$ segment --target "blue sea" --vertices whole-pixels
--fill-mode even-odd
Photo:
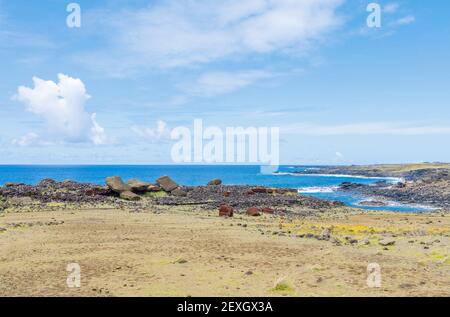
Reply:
[[[350,182],[368,184],[383,180],[396,181],[395,179],[356,177],[341,175],[337,176],[327,175],[303,175],[293,174],[293,172],[316,168],[308,166],[281,166],[278,173],[274,174],[261,173],[260,167],[252,165],[239,166],[235,165],[209,165],[205,166],[195,165],[150,165],[146,166],[138,165],[112,165],[54,166],[48,165],[44,166],[0,165],[0,185],[9,182],[36,184],[44,178],[51,178],[58,181],[62,181],[68,179],[76,181],[104,185],[106,176],[120,176],[124,179],[137,178],[150,182],[155,181],[159,176],[168,175],[180,184],[185,185],[204,185],[213,178],[220,178],[225,185],[258,185],[274,187],[285,187],[298,189],[303,194],[326,199],[341,201],[347,205],[358,207],[358,202],[369,198],[336,191],[337,186],[343,182]],[[385,210],[411,212],[420,212],[428,209],[424,207],[403,205],[393,202],[387,207],[361,207],[372,210]]]

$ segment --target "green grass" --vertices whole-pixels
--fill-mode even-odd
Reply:
[[[145,196],[150,197],[165,197],[169,195],[165,192],[163,191],[159,191],[157,192],[149,192],[145,193],[144,197]]]
[[[273,292],[284,293],[292,293],[295,291],[293,287],[288,283],[285,281],[279,281],[272,290]]]

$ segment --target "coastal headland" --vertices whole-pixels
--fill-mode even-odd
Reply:
[[[446,163],[420,163],[416,164],[392,164],[357,166],[333,166],[321,167],[310,169],[305,172],[295,172],[299,174],[310,174],[349,175],[371,177],[391,177],[399,181],[389,182],[384,181],[369,185],[346,183],[341,184],[339,190],[350,191],[377,198],[381,203],[384,201],[394,201],[409,204],[423,205],[439,209],[450,209],[450,164]]]
[[[340,203],[299,195],[295,189],[271,188],[255,186],[226,186],[218,178],[202,186],[181,186],[168,176],[149,182],[137,179],[125,181],[118,177],[105,179],[105,186],[78,183],[69,180],[62,182],[46,179],[35,185],[9,183],[0,188],[0,296],[310,296],[450,296],[450,213],[442,203],[449,187],[434,192],[436,210],[420,213],[406,213],[365,210],[347,207]],[[433,186],[447,184],[447,168],[422,166],[426,168],[391,171],[380,176],[402,177],[402,182],[385,186],[383,190],[414,192],[421,184],[424,194]],[[81,287],[72,288],[67,285],[68,272],[66,268],[69,263],[77,263],[81,270]],[[369,264],[378,264],[382,280],[380,287],[368,284]],[[347,174],[358,167],[336,168],[335,173]],[[425,196],[409,194],[416,204]],[[349,190],[357,190],[353,184],[342,184]],[[333,173],[329,168],[316,173]],[[382,184],[372,186],[379,189]]]

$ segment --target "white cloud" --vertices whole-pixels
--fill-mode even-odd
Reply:
[[[395,25],[401,26],[402,25],[408,25],[414,23],[416,20],[414,16],[412,15],[408,15],[408,16],[401,18],[395,21],[394,24]]]
[[[151,128],[139,126],[134,126],[130,129],[134,132],[139,136],[147,141],[156,141],[167,138],[170,136],[170,132],[167,128],[167,123],[161,120],[158,120],[155,128]]]
[[[12,144],[22,146],[28,146],[33,144],[37,144],[39,140],[39,136],[35,133],[27,133],[27,134],[17,139],[13,139],[11,142]]]
[[[450,134],[450,126],[445,126],[403,122],[370,122],[366,123],[358,123],[335,125],[326,125],[303,123],[281,127],[281,131],[285,133],[304,135],[326,136],[347,135],[404,135],[408,136],[421,135]]]
[[[387,3],[383,8],[383,12],[391,14],[392,13],[396,13],[398,10],[400,6],[398,3]]]
[[[46,81],[33,76],[34,89],[22,86],[19,87],[16,99],[23,103],[27,106],[27,110],[43,119],[47,129],[46,134],[46,138],[41,138],[35,133],[30,133],[17,140],[12,140],[19,145],[28,145],[37,141],[42,142],[88,142],[99,145],[107,143],[108,139],[103,128],[96,122],[96,114],[89,114],[85,109],[85,103],[90,97],[87,93],[84,85],[82,81],[59,73],[58,78],[58,83],[51,81]]]
[[[118,13],[107,12],[90,14],[90,19],[101,23],[97,28],[106,27],[105,34],[114,34],[107,52],[97,52],[87,60],[91,66],[100,67],[116,74],[145,66],[152,67],[175,67],[210,62],[225,58],[235,58],[239,55],[275,53],[291,51],[303,52],[309,48],[312,42],[322,39],[325,34],[341,24],[341,20],[336,11],[345,0],[244,0],[195,0],[187,1],[169,0],[164,2],[160,2],[144,9],[123,11]],[[79,56],[80,60],[86,56]]]
[[[233,92],[237,90],[248,86],[259,80],[270,78],[274,75],[268,71],[252,70],[251,71],[231,72],[210,72],[202,74],[193,84],[190,84],[180,87],[183,91],[193,96],[210,97]]]

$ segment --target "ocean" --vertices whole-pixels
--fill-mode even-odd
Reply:
[[[91,165],[69,166],[63,165],[0,165],[0,185],[9,182],[23,183],[33,185],[46,178],[62,181],[67,179],[82,182],[104,185],[106,176],[120,176],[125,180],[132,178],[138,178],[145,181],[153,182],[160,176],[167,175],[171,177],[178,183],[182,185],[204,185],[213,178],[220,178],[225,185],[259,185],[273,187],[285,187],[298,189],[303,194],[326,199],[341,201],[347,205],[372,210],[384,210],[410,212],[418,212],[430,209],[418,206],[404,205],[395,202],[383,207],[364,207],[358,206],[358,202],[369,198],[336,191],[337,187],[343,182],[350,182],[368,184],[382,180],[395,181],[395,179],[358,177],[341,175],[298,175],[293,172],[306,170],[316,167],[304,166],[281,166],[278,173],[272,174],[262,174],[259,166],[249,165],[242,166],[232,165],[145,165]]]

